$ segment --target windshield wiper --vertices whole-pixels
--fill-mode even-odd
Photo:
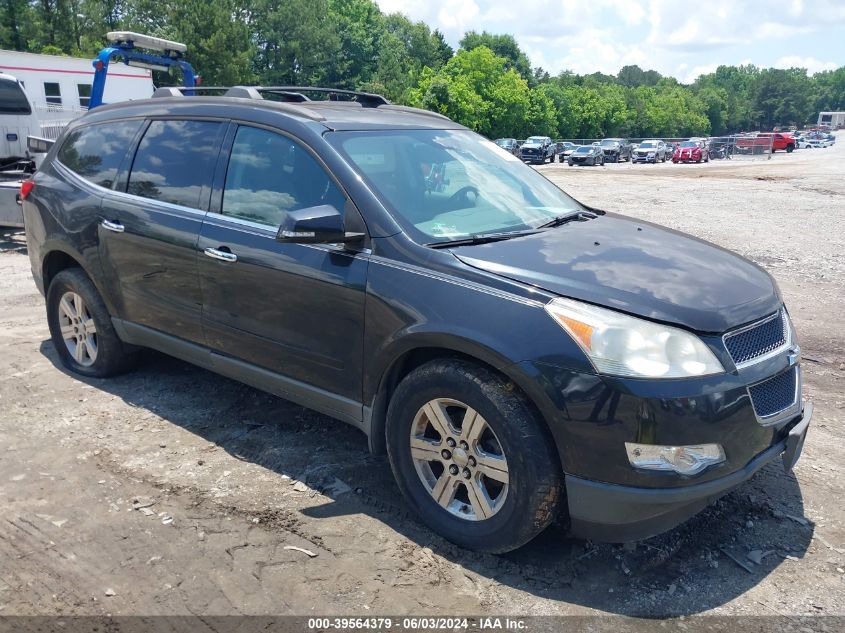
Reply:
[[[537,228],[549,228],[556,227],[568,222],[576,220],[581,220],[594,219],[599,216],[591,211],[579,210],[556,217],[550,221]]]
[[[424,244],[432,248],[439,248],[470,245],[475,245],[501,241],[513,238],[535,234],[539,231],[535,229],[515,231],[491,233],[470,235],[466,237],[448,241],[435,242]]]

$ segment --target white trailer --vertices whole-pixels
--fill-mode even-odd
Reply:
[[[22,217],[16,198],[21,181],[39,156],[30,152],[27,146],[27,138],[31,136],[55,140],[67,124],[88,110],[95,70],[91,58],[78,58],[0,50],[0,226],[22,226]],[[106,103],[149,98],[154,90],[151,71],[146,68],[132,67],[120,64],[109,73],[102,100]]]
[[[817,125],[820,127],[825,126],[833,130],[845,128],[845,112],[841,111],[837,112],[820,112]]]
[[[30,100],[39,111],[52,112],[58,110],[79,113],[87,110],[94,74],[92,59],[38,54],[4,50],[0,50],[0,72],[16,77],[23,85]],[[128,100],[149,98],[154,90],[150,69],[121,65],[109,71],[109,79],[105,89],[104,102],[109,103]]]

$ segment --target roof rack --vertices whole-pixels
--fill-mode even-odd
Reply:
[[[164,97],[181,96],[187,91],[194,93],[216,93],[223,92],[222,96],[253,99],[264,99],[264,94],[271,95],[281,101],[299,103],[311,101],[304,93],[308,92],[315,93],[327,94],[330,101],[341,101],[336,97],[349,97],[351,101],[359,102],[363,107],[375,107],[391,104],[386,98],[378,94],[341,89],[306,86],[236,86],[228,88],[224,87],[195,87],[176,86],[158,88],[152,97]]]
[[[154,98],[181,96],[184,96],[183,92],[198,93],[224,93],[230,89],[226,87],[215,87],[211,86],[207,87],[201,86],[165,86],[165,87],[157,87],[152,96]]]

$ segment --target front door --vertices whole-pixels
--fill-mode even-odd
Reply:
[[[197,241],[207,209],[214,169],[226,124],[218,121],[172,120],[152,120],[140,141],[125,186],[104,196],[99,229],[101,262],[111,297],[116,297],[118,317],[196,343],[204,343],[200,324],[201,300],[197,270]]]
[[[225,175],[220,213],[209,213],[203,225],[198,246],[203,309],[203,325],[208,346],[215,351],[265,369],[296,382],[301,387],[322,391],[360,406],[362,382],[361,375],[365,294],[368,259],[365,253],[347,251],[341,246],[280,243],[274,239],[282,219],[288,211],[324,204],[357,213],[342,191],[311,152],[289,136],[267,129],[242,125],[236,131]]]

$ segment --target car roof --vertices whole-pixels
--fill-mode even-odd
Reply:
[[[468,129],[438,113],[416,108],[388,104],[375,107],[352,101],[320,101],[288,102],[220,96],[173,96],[131,101],[98,107],[85,117],[89,120],[136,116],[164,116],[168,114],[183,116],[229,116],[236,118],[256,109],[277,114],[301,122],[317,123],[331,130],[410,129]]]

